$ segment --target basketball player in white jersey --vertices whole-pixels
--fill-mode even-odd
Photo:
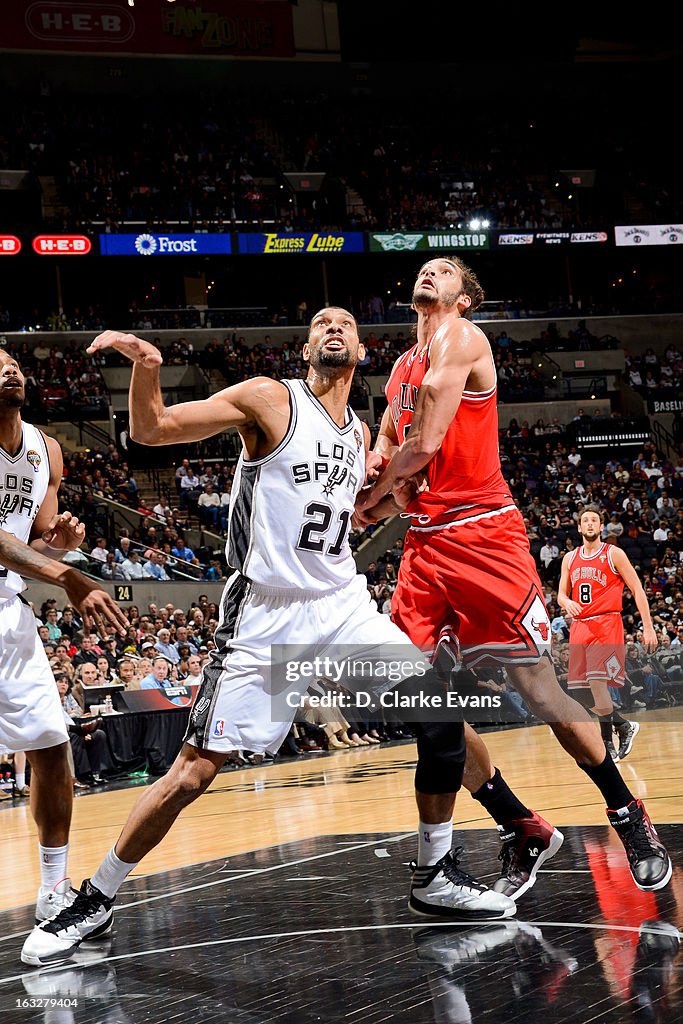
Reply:
[[[25,586],[22,574],[62,587],[82,613],[87,626],[93,621],[99,626],[123,630],[126,621],[113,599],[72,567],[53,561],[81,544],[86,530],[71,513],[58,514],[58,492],[62,475],[62,452],[57,442],[20,418],[24,395],[24,378],[17,362],[0,349],[0,751],[12,753],[26,751],[32,770],[30,805],[38,830],[41,880],[35,918],[40,921],[54,915],[70,897],[66,868],[73,795],[72,775],[67,760],[68,738],[59,696],[30,606],[20,596]]]
[[[364,354],[354,317],[342,308],[323,308],[313,317],[303,355],[310,365],[307,380],[277,381],[261,376],[232,386],[206,400],[164,407],[160,384],[161,353],[151,343],[109,330],[97,337],[88,352],[114,348],[134,361],[129,400],[131,438],[150,446],[199,441],[236,426],[244,443],[233,485],[228,528],[227,560],[234,571],[224,588],[215,649],[202,674],[202,683],[192,710],[185,743],[169,772],[146,791],[133,809],[121,835],[91,879],[85,879],[72,906],[33,930],[23,946],[22,961],[39,965],[67,959],[84,938],[109,926],[115,893],[139,861],[163,839],[182,809],[205,791],[233,749],[246,748],[256,753],[277,752],[289,730],[295,708],[287,721],[274,721],[271,705],[271,645],[302,645],[321,654],[398,644],[423,666],[426,660],[394,623],[370,601],[365,576],[359,575],[347,540],[356,496],[365,481],[370,432],[347,405],[356,363]],[[460,870],[449,855],[437,885],[417,912],[462,920],[500,919],[514,915],[514,901],[485,887]],[[307,692],[308,678],[297,683],[300,696]],[[414,910],[421,894],[413,890]],[[459,755],[464,764],[464,740]]]

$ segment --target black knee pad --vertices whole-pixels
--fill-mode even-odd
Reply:
[[[416,722],[413,726],[416,736],[418,752],[418,761],[415,776],[415,787],[419,792],[427,794],[455,793],[461,788],[466,751],[463,722],[444,721],[435,723]]]

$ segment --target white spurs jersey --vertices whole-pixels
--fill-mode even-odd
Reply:
[[[0,447],[0,528],[23,542],[28,542],[34,520],[47,491],[50,475],[50,465],[46,442],[41,432],[34,426],[25,422],[22,425],[22,440],[18,453],[13,456]],[[0,566],[0,602],[12,598],[25,589],[25,583],[19,574]]]
[[[304,380],[283,381],[290,393],[290,419],[287,432],[275,451],[261,459],[247,460],[241,454],[236,471],[231,496],[226,553],[228,564],[258,585],[279,590],[325,592],[348,583],[357,573],[348,538],[356,495],[365,480],[365,447],[362,423],[348,405],[345,426],[338,426]]]

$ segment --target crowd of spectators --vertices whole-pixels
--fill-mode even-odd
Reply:
[[[47,420],[78,418],[83,419],[108,418],[109,396],[100,371],[101,359],[87,355],[83,344],[74,340],[61,345],[51,345],[41,341],[34,345],[10,339],[2,341],[4,350],[18,362],[25,376],[26,416],[29,421],[35,418],[40,422]]]
[[[557,114],[528,121],[521,106],[504,112],[483,93],[477,97],[477,135],[444,133],[441,106],[407,94],[387,112],[387,99],[381,95],[314,90],[303,96],[280,83],[277,91],[251,88],[247,104],[241,91],[226,89],[165,96],[162,102],[154,95],[73,95],[43,79],[33,95],[25,88],[6,89],[4,107],[7,111],[5,142],[7,166],[26,168],[34,175],[55,177],[67,215],[58,228],[118,232],[132,221],[165,231],[177,225],[189,231],[257,229],[273,223],[282,231],[356,228],[387,231],[436,230],[463,227],[475,220],[495,229],[538,229],[550,231],[604,226],[615,215],[615,196],[599,194],[601,202],[580,202],[559,167],[573,163],[566,151],[566,136],[556,132]],[[582,118],[581,138],[593,135],[593,159],[610,168],[613,157],[605,128]],[[321,191],[293,195],[283,174],[290,168],[327,175]],[[357,192],[361,202],[347,207],[347,187]],[[662,185],[652,203],[664,211]]]
[[[627,383],[642,395],[646,396],[648,392],[655,390],[679,389],[681,380],[683,380],[683,354],[676,344],[670,343],[662,355],[658,356],[652,347],[647,348],[642,355],[635,355],[627,351],[625,355],[625,365],[624,376]]]
[[[436,134],[432,145],[415,150],[412,108],[390,119],[371,117],[369,108],[377,104],[347,96],[306,101],[306,119],[302,122],[299,98],[269,95],[267,109],[255,92],[247,106],[235,93],[213,94],[161,104],[150,98],[98,97],[94,100],[53,92],[47,82],[41,96],[30,99],[15,93],[8,105],[7,147],[10,166],[27,167],[35,176],[54,176],[69,214],[57,226],[66,230],[117,232],[133,221],[164,231],[176,224],[189,231],[231,230],[237,225],[262,229],[264,223],[276,224],[283,231],[358,228],[404,231],[455,227],[475,217],[485,217],[492,227],[560,229],[567,226],[560,209],[551,208],[552,186],[542,174],[533,183],[502,132],[496,136],[507,152],[495,162],[480,158],[481,138],[469,145],[461,139],[456,151],[445,151]],[[326,173],[325,188],[311,195],[294,197],[282,173],[291,162],[302,171]],[[346,185],[358,191],[363,205],[347,214]],[[430,115],[420,104],[420,120]],[[483,125],[480,130],[494,132],[493,124]]]

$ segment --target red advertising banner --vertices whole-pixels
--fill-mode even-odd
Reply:
[[[164,0],[141,0],[132,8],[126,0],[92,0],[88,3],[69,0],[30,0],[26,3],[13,3],[3,15],[0,50],[48,51],[163,56],[186,56],[293,57],[295,53],[291,4],[285,0],[178,0],[172,4]]]
[[[92,247],[91,241],[88,237],[79,235],[40,235],[33,238],[32,243],[33,250],[40,255],[85,255],[91,251]]]
[[[21,241],[15,235],[0,235],[0,255],[16,255],[21,249]]]

